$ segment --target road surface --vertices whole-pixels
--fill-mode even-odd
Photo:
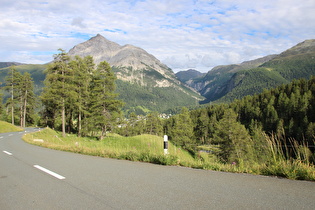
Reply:
[[[199,170],[181,167],[165,166],[136,162],[95,157],[58,151],[27,144],[21,140],[21,136],[26,132],[30,132],[34,130],[29,128],[24,132],[6,133],[0,135],[0,209],[116,209],[315,209],[315,182],[289,180],[270,177]]]

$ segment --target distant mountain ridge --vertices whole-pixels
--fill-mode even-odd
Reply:
[[[190,79],[201,77],[205,75],[205,73],[202,73],[196,70],[192,69],[189,69],[185,71],[180,71],[175,74],[177,78],[181,81],[185,83],[189,80],[192,80]]]
[[[4,68],[12,66],[25,65],[25,64],[17,62],[0,62],[0,68]]]
[[[288,83],[294,79],[304,78],[308,79],[311,75],[315,75],[315,39],[310,40],[306,40],[277,55],[271,55],[250,61],[246,61],[240,64],[236,64],[220,66],[215,67],[204,76],[200,78],[192,78],[183,82],[196,90],[203,96],[206,98],[202,103],[207,103],[212,101],[225,102],[248,95],[259,93],[264,89],[272,88],[282,84]]]

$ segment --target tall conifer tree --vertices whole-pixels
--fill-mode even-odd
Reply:
[[[21,116],[22,116],[21,121],[21,126],[24,127],[26,126],[26,122],[29,121],[29,122],[33,121],[32,117],[30,116],[33,114],[35,107],[35,99],[33,79],[32,79],[30,74],[27,72],[22,76],[21,85],[20,83],[21,101],[21,108],[22,106],[21,113],[22,113]]]
[[[240,124],[237,120],[237,114],[231,109],[226,109],[221,120],[217,123],[216,128],[214,135],[214,142],[220,145],[221,151],[220,156],[224,161],[229,162],[237,162],[242,164],[246,161],[251,161],[253,158],[253,149],[252,151],[253,145],[252,140],[249,134],[244,125]]]
[[[93,129],[101,130],[100,139],[101,141],[105,137],[107,130],[111,128],[114,124],[120,112],[122,106],[122,102],[116,99],[118,95],[115,92],[115,82],[116,78],[111,68],[107,62],[103,60],[98,66],[96,70],[93,75],[91,83],[91,91],[90,89],[91,94],[90,103],[91,101],[90,111],[89,122]]]
[[[64,50],[59,49],[60,53],[54,56],[54,62],[49,65],[47,69],[46,68],[47,73],[45,81],[45,87],[43,92],[41,96],[42,101],[45,106],[46,112],[51,113],[51,116],[46,116],[55,118],[56,113],[61,113],[62,125],[62,130],[63,136],[65,136],[66,130],[66,107],[68,102],[73,98],[73,94],[71,92],[73,89],[73,82],[72,84],[73,77],[73,73],[69,66],[68,61],[69,63],[70,58]],[[53,127],[55,122],[52,119]]]
[[[192,145],[195,143],[193,130],[194,126],[190,117],[190,113],[186,107],[184,107],[179,115],[175,115],[171,120],[171,124],[168,131],[171,139],[176,145],[181,146],[188,149],[191,149]]]
[[[81,57],[77,56],[76,55],[75,60],[71,61],[70,66],[73,69],[74,73],[74,81],[75,100],[74,105],[77,118],[77,130],[79,138],[82,134],[82,123],[84,116],[88,115],[89,109],[88,111],[89,106],[88,102],[89,94],[89,87],[92,77],[91,75],[94,69],[95,63],[94,65],[93,57],[89,56],[86,57],[82,59]]]
[[[10,97],[7,101],[6,106],[11,113],[11,122],[13,126],[15,123],[15,110],[17,106],[18,102],[18,85],[20,83],[22,75],[16,70],[15,66],[11,66],[10,69],[10,71],[7,77],[6,78],[6,84],[5,89],[10,93]]]

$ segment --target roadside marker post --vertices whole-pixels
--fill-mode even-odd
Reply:
[[[164,135],[164,155],[167,155],[168,153],[168,136],[166,135]]]

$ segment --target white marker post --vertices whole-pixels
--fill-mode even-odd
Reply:
[[[168,153],[168,136],[166,135],[164,135],[164,155],[167,155]]]

